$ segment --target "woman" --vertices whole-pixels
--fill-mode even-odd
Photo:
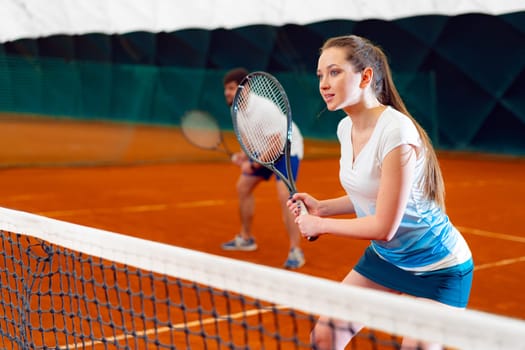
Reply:
[[[431,300],[457,308],[465,308],[469,297],[472,280],[473,264],[471,253],[466,242],[447,217],[444,206],[444,186],[437,158],[427,134],[408,112],[394,85],[387,59],[382,50],[363,37],[351,35],[328,39],[321,49],[317,71],[320,92],[329,111],[341,109],[348,115],[339,122],[337,133],[341,145],[340,180],[347,194],[339,198],[318,200],[305,193],[297,193],[288,203],[289,208],[296,216],[296,221],[304,237],[330,234],[372,241],[356,265],[343,280],[345,284],[410,295]],[[363,326],[336,321],[337,332],[330,328],[327,319],[320,318],[312,333],[312,339],[318,349],[342,349]],[[308,209],[309,215],[300,215],[296,202],[300,198]],[[418,344],[423,349],[440,349],[440,344]],[[355,213],[355,218],[329,218],[334,215]],[[413,347],[416,343],[410,339],[403,339],[403,348]]]

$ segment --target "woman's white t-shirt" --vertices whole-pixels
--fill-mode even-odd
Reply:
[[[404,215],[394,237],[389,241],[372,240],[371,246],[380,257],[405,270],[425,272],[458,265],[471,259],[471,253],[464,239],[445,214],[435,202],[426,199],[419,183],[424,173],[425,155],[417,129],[411,119],[391,107],[387,107],[378,120],[371,137],[355,159],[351,140],[352,119],[347,116],[339,122],[337,133],[341,147],[340,170],[340,181],[353,204],[358,218],[375,214],[383,160],[388,153],[400,145],[409,144],[420,149],[412,185]]]

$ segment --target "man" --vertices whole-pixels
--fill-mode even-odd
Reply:
[[[221,245],[223,250],[253,251],[257,249],[257,244],[251,230],[254,212],[255,200],[253,192],[262,181],[268,181],[273,175],[272,171],[250,160],[244,152],[237,152],[232,157],[232,162],[240,167],[241,172],[236,185],[239,201],[239,209],[241,224],[241,229],[234,239]],[[288,256],[284,264],[284,268],[293,269],[299,268],[305,264],[304,255],[300,247],[301,235],[297,226],[294,222],[294,217],[288,209],[286,203],[289,197],[288,189],[284,183],[275,175],[277,191],[283,219],[289,238],[289,249]],[[225,101],[231,107],[238,86],[242,80],[249,72],[242,68],[236,68],[226,73],[223,80]],[[303,138],[298,127],[294,123],[292,129],[292,144],[291,155],[292,171],[296,179],[300,161],[303,156]],[[286,174],[284,160],[275,166]]]

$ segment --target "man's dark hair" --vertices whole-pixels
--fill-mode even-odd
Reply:
[[[236,82],[238,85],[249,72],[246,69],[242,68],[236,68],[231,70],[226,73],[223,79],[223,85],[225,85],[231,82]]]

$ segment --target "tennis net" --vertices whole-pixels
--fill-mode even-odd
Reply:
[[[348,346],[352,349],[399,349],[402,336],[441,343],[453,349],[525,349],[525,322],[518,320],[470,310],[456,311],[411,298],[346,286],[324,279],[293,272],[235,260],[52,219],[0,207],[0,281],[2,288],[0,303],[0,348],[11,349],[305,349],[314,348],[310,341],[310,332],[319,315],[362,323],[367,326]]]

